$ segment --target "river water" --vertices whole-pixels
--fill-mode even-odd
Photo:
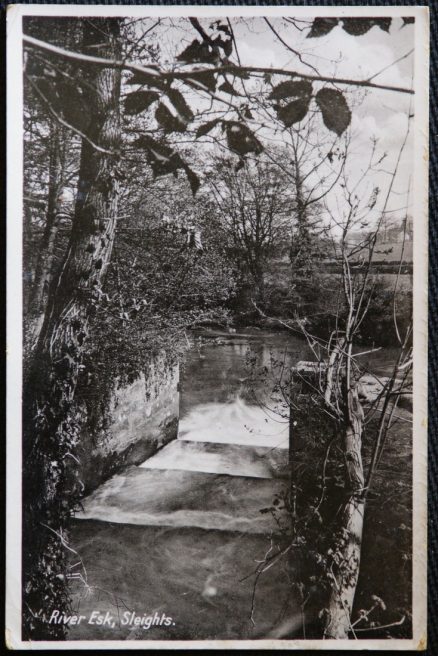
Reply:
[[[87,569],[87,587],[79,580],[75,586],[74,607],[86,617],[94,610],[114,614],[114,627],[82,625],[70,629],[70,639],[217,639],[275,637],[272,632],[285,612],[290,621],[285,630],[289,632],[301,624],[301,615],[289,585],[287,563],[282,561],[258,582],[256,603],[251,620],[254,578],[251,573],[269,548],[270,536],[277,527],[272,515],[262,512],[285,487],[288,456],[288,414],[271,397],[271,389],[276,373],[307,357],[306,344],[287,335],[247,330],[240,335],[191,335],[193,345],[180,372],[180,417],[178,437],[138,467],[132,466],[114,476],[83,501],[84,511],[76,517],[71,526],[71,543]],[[172,618],[172,625],[144,627],[124,624],[121,609],[147,616],[164,613]]]
[[[234,336],[217,336],[204,334],[195,338],[195,345],[189,352],[181,372],[179,439],[283,448],[288,448],[288,412],[283,399],[273,397],[272,391],[279,376],[286,379],[290,368],[300,360],[308,360],[308,349],[305,342],[287,334],[269,333],[253,330],[248,330]]]
[[[95,610],[114,616],[113,628],[83,623],[69,630],[70,639],[176,640],[235,639],[296,636],[301,630],[303,618],[299,601],[290,585],[287,559],[282,559],[258,580],[254,598],[254,571],[270,548],[270,537],[277,526],[269,513],[263,511],[287,486],[288,442],[288,409],[272,388],[299,360],[311,360],[306,342],[288,334],[246,329],[231,335],[211,332],[191,335],[192,346],[180,371],[180,415],[178,437],[140,465],[126,468],[84,499],[84,512],[71,522],[71,543],[87,570],[86,586],[80,579],[74,585],[74,608],[87,617]],[[374,511],[365,527],[362,571],[357,597],[360,608],[366,608],[372,593],[387,599],[390,588],[400,606],[405,603],[410,588],[399,574],[403,552],[397,555],[393,574],[390,567],[380,586],[373,575],[376,558],[368,558],[377,539],[395,549],[392,534],[398,525],[409,526],[409,509],[405,503],[389,522],[387,509]],[[397,430],[396,439],[388,450],[389,462],[409,480],[410,431],[407,423]],[[147,617],[164,613],[173,620],[171,625],[147,626],[122,623],[124,611]],[[362,356],[373,369],[385,374],[394,354],[384,351]],[[308,609],[306,622],[317,609]]]

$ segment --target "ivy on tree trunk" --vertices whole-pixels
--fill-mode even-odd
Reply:
[[[77,473],[72,466],[75,447],[78,440],[83,411],[75,401],[75,391],[81,369],[81,361],[91,315],[111,257],[116,225],[119,190],[118,175],[118,152],[120,145],[120,70],[87,65],[82,74],[88,80],[90,117],[87,137],[82,144],[77,196],[70,240],[62,265],[52,281],[43,323],[25,385],[23,410],[23,587],[24,639],[58,639],[65,636],[65,627],[47,623],[53,609],[61,610],[69,606],[65,545],[66,541],[65,530],[66,522],[79,497],[81,485]],[[114,59],[121,59],[120,19],[95,18],[83,24],[83,51]],[[98,145],[102,149],[96,150],[90,142]]]

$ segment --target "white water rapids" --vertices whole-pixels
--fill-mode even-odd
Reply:
[[[288,448],[288,420],[277,415],[262,407],[248,404],[238,396],[234,401],[226,403],[207,403],[198,405],[191,408],[187,415],[180,418],[178,438],[185,440],[266,447]]]

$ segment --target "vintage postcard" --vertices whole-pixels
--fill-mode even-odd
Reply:
[[[429,19],[427,7],[310,7],[19,5],[8,6],[8,216],[7,577],[6,642],[12,649],[198,649],[421,650],[426,648],[426,436],[428,69]]]

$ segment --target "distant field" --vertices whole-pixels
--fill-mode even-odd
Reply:
[[[398,278],[397,289],[405,291],[412,290],[412,264],[402,265],[401,275],[398,277],[398,270],[398,265],[389,265],[385,263],[381,265],[387,270],[382,270],[378,265],[372,268],[372,273],[376,275],[380,281],[387,283],[388,288],[392,288],[395,284]],[[265,282],[270,283],[275,283],[275,286],[285,288],[290,284],[291,276],[289,262],[271,262],[268,270],[265,275]],[[340,274],[338,268],[332,265],[322,265],[321,275],[328,278],[337,278]]]

